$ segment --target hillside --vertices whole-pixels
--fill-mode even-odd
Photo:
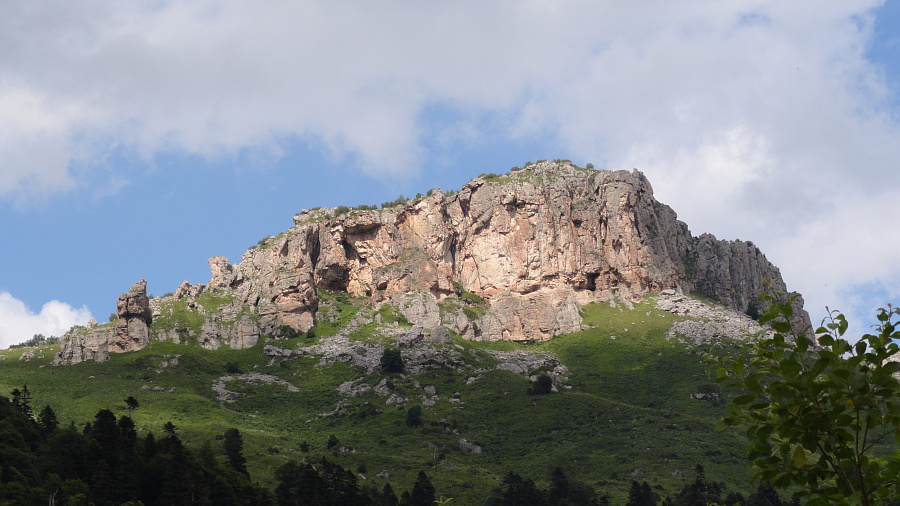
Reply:
[[[139,433],[158,432],[170,420],[188,445],[214,441],[232,426],[243,433],[251,476],[269,488],[275,485],[274,470],[290,460],[315,461],[323,456],[356,473],[363,484],[408,491],[420,470],[426,470],[439,493],[461,504],[482,504],[510,470],[533,480],[544,489],[554,468],[621,504],[634,478],[654,484],[662,498],[694,479],[693,468],[702,463],[708,477],[744,494],[752,491],[740,433],[714,431],[727,395],[710,383],[703,354],[734,353],[743,338],[760,330],[749,316],[765,279],[777,290],[786,290],[779,272],[752,243],[693,236],[670,208],[654,200],[648,180],[638,172],[595,171],[559,161],[533,164],[502,175],[484,174],[456,192],[433,191],[414,200],[369,207],[303,210],[294,218],[294,227],[249,249],[237,265],[220,256],[210,259],[211,279],[206,285],[185,283],[164,297],[149,297],[143,279],[119,297],[115,321],[71,329],[56,346],[0,351],[0,393],[28,384],[35,406],[51,405],[63,423],[83,424],[105,407],[120,417],[130,413]],[[401,357],[404,370],[383,366],[384,357]],[[132,395],[141,405],[131,414],[123,401]],[[407,417],[420,408],[423,425],[410,424]]]
[[[656,308],[655,296],[636,304],[591,304],[584,309],[586,330],[531,344],[507,342],[470,342],[454,336],[447,342],[422,342],[401,347],[417,330],[402,320],[374,326],[375,318],[388,319],[366,305],[366,299],[321,292],[324,305],[335,308],[345,326],[324,327],[317,336],[261,341],[251,348],[208,350],[195,343],[154,342],[139,351],[110,355],[108,362],[56,367],[50,365],[57,346],[0,351],[0,387],[8,391],[27,383],[35,406],[52,405],[63,423],[90,421],[98,409],[110,408],[119,416],[128,414],[123,398],[134,396],[141,404],[132,416],[139,431],[159,432],[168,420],[176,425],[187,444],[201,444],[236,426],[244,435],[251,476],[271,487],[274,469],[290,459],[317,459],[322,455],[365,476],[365,483],[380,487],[389,482],[396,490],[409,489],[418,470],[427,470],[438,492],[463,504],[479,504],[510,469],[543,485],[555,467],[620,501],[635,477],[662,486],[670,493],[694,478],[691,470],[700,462],[711,479],[724,482],[729,489],[748,493],[749,468],[741,454],[744,443],[739,433],[715,431],[713,426],[724,410],[700,356],[711,349],[732,349],[728,337],[665,337],[674,324],[687,318]],[[391,374],[363,365],[365,357],[379,358],[382,347],[400,349],[409,373]],[[546,395],[527,394],[540,373],[552,375],[556,392]],[[411,406],[422,406],[424,426],[412,429],[404,422]],[[752,321],[735,313],[723,313],[752,329]],[[326,447],[331,434],[341,442],[332,449]]]

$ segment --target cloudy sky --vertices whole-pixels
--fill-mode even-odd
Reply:
[[[435,188],[456,189],[473,177],[540,159],[566,158],[608,169],[640,169],[650,177],[657,199],[672,206],[696,235],[708,231],[720,238],[753,240],[780,269],[790,289],[802,291],[815,321],[823,317],[826,304],[871,323],[873,309],[900,296],[900,227],[896,213],[900,184],[900,0],[823,0],[815,3],[738,0],[652,1],[344,2],[201,0],[48,2],[0,2],[0,348],[38,334],[58,334],[92,316],[104,322],[115,309],[116,296],[142,277],[157,296],[175,289],[181,281],[207,282],[207,257],[223,254],[234,262],[262,237],[288,229],[297,210],[318,206],[375,204]]]

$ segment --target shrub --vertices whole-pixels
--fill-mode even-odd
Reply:
[[[330,435],[328,440],[326,444],[327,449],[331,449],[340,444],[340,440],[333,434],[331,435]]]
[[[398,198],[392,201],[385,202],[381,204],[382,209],[399,206],[404,204],[408,202],[408,199],[401,194]]]
[[[383,372],[390,373],[401,373],[405,371],[405,366],[399,349],[395,349],[385,348],[385,349],[380,360],[380,366]]]
[[[552,380],[549,376],[545,374],[540,374],[533,383],[531,388],[529,389],[529,393],[533,395],[542,395],[551,394],[553,386]]]
[[[422,410],[421,406],[416,405],[411,407],[407,412],[406,419],[406,425],[409,427],[415,428],[419,427],[423,425],[422,414]]]
[[[286,339],[293,339],[299,336],[298,331],[288,325],[282,325],[278,327],[277,331],[280,335],[282,337]]]

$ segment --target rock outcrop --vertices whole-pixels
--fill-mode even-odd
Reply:
[[[115,338],[109,343],[109,352],[121,352],[134,351],[142,348],[149,343],[149,328],[152,321],[152,316],[146,289],[147,285],[146,280],[142,279],[130,287],[129,291],[120,295],[117,302],[117,313],[119,317],[115,323]]]
[[[650,292],[674,288],[704,294],[735,310],[746,311],[768,279],[775,290],[786,290],[779,272],[751,242],[718,240],[708,233],[695,238],[669,207],[655,200],[648,180],[639,171],[597,171],[577,168],[568,163],[543,162],[503,176],[489,175],[470,181],[455,195],[433,190],[429,195],[393,208],[378,210],[305,210],[295,217],[295,227],[278,236],[266,239],[246,253],[239,264],[232,265],[223,257],[212,258],[209,290],[234,290],[241,302],[258,307],[261,320],[303,331],[311,327],[319,304],[316,288],[371,297],[375,304],[393,300],[410,322],[432,328],[440,323],[470,339],[541,339],[580,329],[579,305],[614,298],[636,300]],[[456,295],[461,310],[434,311],[439,303]],[[485,303],[464,311],[473,301],[464,294],[473,294]]]
[[[317,290],[346,293],[367,299],[374,308],[388,303],[411,324],[427,329],[446,328],[472,340],[540,340],[581,329],[580,307],[587,303],[612,300],[635,301],[649,293],[669,289],[701,293],[736,311],[747,312],[768,280],[772,289],[787,291],[779,272],[751,242],[719,240],[707,233],[695,238],[671,208],[655,200],[649,181],[641,172],[584,170],[566,162],[540,162],[504,175],[484,175],[469,182],[458,192],[443,193],[439,188],[405,203],[376,210],[342,208],[305,210],[294,217],[294,227],[249,249],[236,265],[221,257],[210,258],[211,280],[204,286],[185,283],[167,301],[177,301],[180,309],[203,314],[202,326],[157,302],[153,311],[162,320],[149,334],[161,339],[197,339],[208,348],[253,346],[261,335],[289,335],[307,331],[324,318],[330,318]],[[140,325],[148,311],[136,305],[123,313],[131,319],[117,326],[110,352],[136,348],[147,342]]]
[[[117,301],[117,319],[109,324],[98,326],[96,324],[85,327],[75,327],[60,338],[60,349],[54,360],[53,364],[73,364],[88,360],[99,362],[107,360],[109,352],[122,352],[139,350],[149,343],[149,329],[152,322],[152,315],[146,290],[147,282],[142,278],[126,292],[120,295]]]

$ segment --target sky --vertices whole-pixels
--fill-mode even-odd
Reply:
[[[375,204],[435,188],[456,189],[483,172],[501,173],[532,160],[563,158],[602,169],[639,169],[649,177],[657,199],[671,206],[696,236],[707,231],[722,239],[752,240],[781,271],[789,289],[801,292],[815,324],[827,314],[825,307],[842,310],[861,332],[874,321],[874,309],[900,300],[900,226],[896,212],[900,190],[900,0],[827,0],[811,3],[752,0],[414,2],[185,0],[52,2],[0,1],[0,349],[40,334],[56,335],[93,317],[103,323],[114,310],[117,296],[143,277],[151,294],[171,292],[183,281],[208,282],[207,258],[222,254],[235,264],[249,246],[291,227],[294,213],[317,206]]]

